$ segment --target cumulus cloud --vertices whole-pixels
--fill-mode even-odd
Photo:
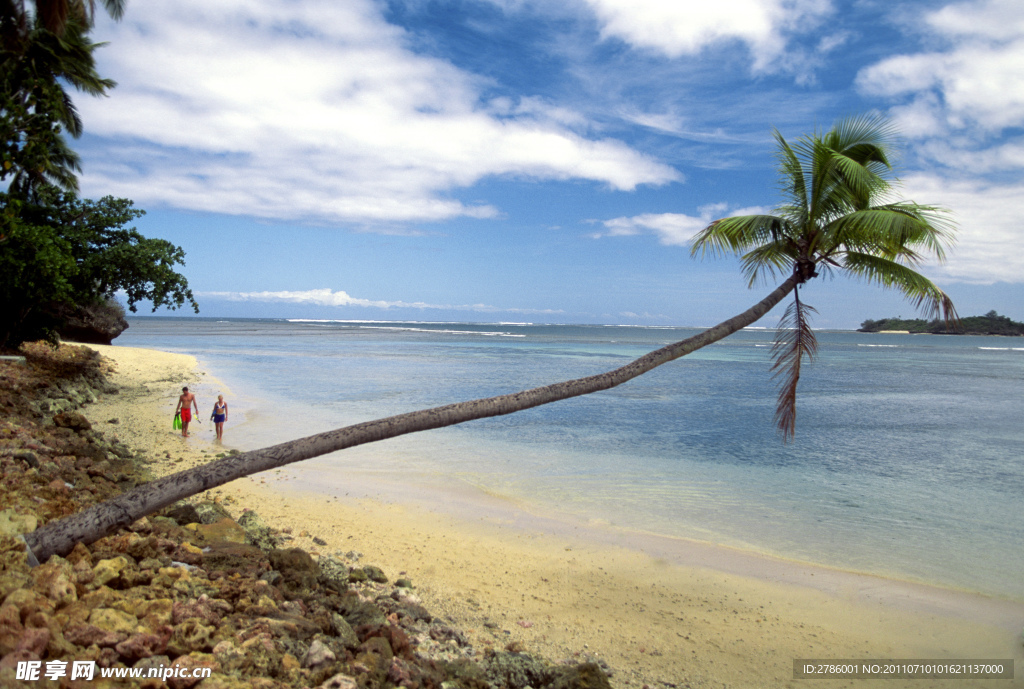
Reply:
[[[628,217],[621,217],[602,221],[605,231],[592,234],[594,238],[651,234],[656,235],[662,244],[677,246],[686,245],[698,232],[706,227],[714,220],[727,215],[732,216],[765,213],[764,209],[759,207],[743,208],[727,213],[727,205],[723,203],[706,205],[698,208],[698,216],[674,213],[651,213]]]
[[[1024,234],[1015,210],[1024,186],[1018,175],[1024,166],[1024,137],[1019,136],[1024,123],[1024,82],[1020,78],[1024,57],[1024,6],[1017,0],[975,0],[950,4],[923,14],[913,27],[926,33],[931,49],[893,56],[861,70],[856,79],[857,86],[866,95],[886,97],[893,102],[890,113],[896,125],[911,140],[912,161],[921,171],[906,177],[906,195],[918,201],[942,205],[953,210],[959,225],[958,242],[946,265],[933,269],[939,279],[987,284],[998,281],[1019,282],[1024,279],[1024,261],[1016,250],[1024,243]]]
[[[337,3],[277,0],[255,3],[156,0],[133,7],[121,24],[104,24],[96,36],[111,43],[99,52],[100,72],[120,82],[110,99],[80,99],[90,134],[102,137],[100,145],[85,145],[84,192],[121,195],[180,208],[275,218],[363,222],[438,220],[460,216],[493,217],[500,211],[485,202],[465,204],[450,195],[489,176],[507,175],[546,180],[588,179],[622,191],[681,179],[677,171],[617,140],[587,138],[582,116],[537,100],[485,102],[482,81],[447,62],[412,52],[403,30],[384,21],[379,4],[366,0]]]
[[[343,290],[335,291],[327,288],[313,290],[240,292],[210,291],[196,293],[198,297],[240,302],[284,303],[334,307],[354,306],[367,308],[386,309],[404,308],[426,310],[447,310],[489,313],[546,314],[564,313],[560,310],[519,308],[504,308],[483,304],[445,305],[422,302],[375,300],[353,297]]]
[[[1005,128],[1020,127],[1024,119],[1024,82],[1019,78],[1024,60],[1024,8],[1018,0],[977,0],[972,2],[956,3],[924,15],[922,23],[926,30],[944,44],[944,49],[892,56],[862,70],[855,81],[865,94],[907,99],[909,103],[901,106],[895,113],[909,136],[928,136],[934,134],[938,125],[949,131],[977,127],[988,133],[997,133]],[[925,126],[920,131],[912,126],[924,122]]]
[[[1024,197],[1024,182],[1005,184],[995,184],[979,180],[952,180],[938,175],[920,173],[907,178],[904,185],[905,197],[946,207],[953,210],[953,218],[958,224],[957,241],[945,264],[928,266],[928,273],[943,282],[961,282],[979,284],[1002,282],[1018,283],[1024,280],[1024,255],[1016,249],[1024,245],[1024,231],[1020,230],[1019,199]]]
[[[719,0],[712,2],[693,0],[678,0],[672,3],[661,0],[585,0],[600,21],[603,35],[620,39],[634,46],[654,50],[673,58],[696,54],[711,45],[727,41],[739,41],[749,46],[756,70],[762,70],[779,60],[786,47],[785,33],[822,17],[831,11],[831,3],[826,0]],[[835,47],[835,40],[824,43],[826,50]]]

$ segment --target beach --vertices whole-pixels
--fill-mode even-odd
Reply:
[[[1020,637],[1024,606],[1011,601],[780,560],[701,543],[616,532],[596,525],[547,523],[543,515],[522,515],[505,505],[475,514],[396,501],[385,486],[377,486],[380,498],[333,496],[302,489],[301,465],[238,480],[209,492],[236,516],[249,507],[274,527],[289,530],[298,546],[320,554],[356,551],[392,578],[409,577],[427,607],[464,629],[478,648],[503,648],[512,643],[550,659],[591,658],[609,665],[613,687],[698,686],[760,687],[800,686],[805,680],[793,680],[794,659],[1015,659],[1019,668],[1024,655]],[[112,381],[123,389],[86,408],[85,414],[129,445],[146,451],[158,476],[212,461],[223,450],[207,440],[213,434],[201,432],[186,440],[172,430],[170,421],[181,386],[197,379],[210,389],[230,389],[197,369],[194,357],[136,348],[96,346],[117,365]],[[872,680],[870,686],[951,686],[945,680],[909,680]],[[957,686],[1024,686],[1019,680],[956,681]],[[828,680],[819,686],[852,686],[862,680]],[[213,397],[207,394],[199,413],[202,420]],[[225,446],[230,447],[230,419]]]

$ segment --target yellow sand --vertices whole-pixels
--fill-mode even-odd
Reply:
[[[360,551],[363,562],[381,566],[390,578],[409,577],[428,609],[464,628],[478,650],[516,645],[551,658],[601,659],[611,667],[613,687],[867,687],[1024,687],[1024,651],[1019,634],[1024,623],[1024,604],[788,562],[703,544],[609,531],[584,525],[547,529],[543,518],[502,518],[499,512],[483,512],[475,518],[421,505],[332,497],[295,489],[303,469],[291,467],[230,483],[210,493],[237,515],[243,507],[254,508],[270,525],[293,530],[293,544],[316,553]],[[218,451],[208,420],[187,441],[170,429],[173,411],[182,384],[200,390],[200,418],[207,417],[217,392],[231,395],[219,382],[197,370],[193,357],[133,348],[94,347],[117,363],[116,383],[125,389],[84,410],[96,426],[159,459],[157,473],[170,473],[211,460]],[[843,659],[852,658],[1011,658],[1016,660],[1017,680],[793,680],[793,660],[799,658]],[[230,446],[231,419],[224,434]]]

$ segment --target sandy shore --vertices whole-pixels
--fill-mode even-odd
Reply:
[[[349,496],[332,496],[301,489],[316,477],[302,465],[239,480],[211,492],[236,513],[251,507],[275,527],[291,527],[295,544],[313,552],[360,551],[365,562],[380,565],[390,577],[409,576],[428,608],[463,627],[480,650],[515,643],[553,659],[592,657],[609,664],[614,687],[800,687],[808,680],[793,680],[793,659],[982,659],[1015,659],[1018,680],[815,680],[814,687],[991,687],[1024,686],[1023,604],[783,561],[709,545],[610,530],[601,526],[560,523],[516,511],[515,506],[472,495],[480,510],[444,509],[444,496],[432,502],[401,502],[402,489],[360,486],[355,476]],[[97,426],[157,459],[154,470],[163,475],[209,461],[225,449],[215,446],[208,420],[187,441],[170,428],[180,386],[188,385],[200,396],[200,419],[207,418],[216,394],[231,395],[227,387],[198,370],[193,357],[132,348],[94,347],[118,364],[114,380],[124,391],[83,410]],[[387,499],[366,498],[375,491]],[[230,420],[225,435],[230,444]]]

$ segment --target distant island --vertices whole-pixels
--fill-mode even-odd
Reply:
[[[938,334],[981,335],[1024,336],[1024,323],[1016,322],[992,310],[983,316],[963,317],[959,322],[959,328],[953,330],[947,329],[945,321],[937,319],[930,321],[922,319],[910,319],[890,318],[878,320],[865,320],[857,332],[900,332]]]

